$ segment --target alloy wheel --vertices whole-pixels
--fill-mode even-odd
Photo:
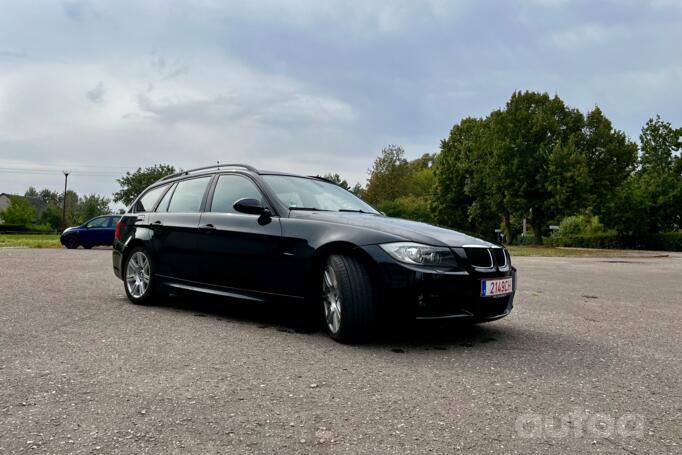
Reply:
[[[149,287],[150,279],[150,261],[146,254],[142,251],[136,251],[130,258],[127,263],[126,272],[126,284],[128,291],[132,297],[138,299],[144,296]]]
[[[336,275],[331,265],[330,264],[325,267],[323,278],[323,299],[326,323],[330,332],[334,334],[338,333],[341,322],[341,304],[338,283]]]

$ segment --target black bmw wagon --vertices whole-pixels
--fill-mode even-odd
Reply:
[[[423,223],[387,217],[348,191],[322,178],[258,170],[251,166],[238,164],[223,164],[186,171],[168,176],[151,185],[139,196],[116,226],[113,254],[114,273],[122,280],[129,300],[137,304],[151,303],[170,293],[192,292],[215,295],[255,302],[288,301],[305,304],[312,314],[319,314],[329,335],[337,341],[352,342],[366,337],[383,316],[397,316],[422,319],[460,318],[474,322],[492,321],[508,315],[512,309],[516,283],[516,269],[512,266],[509,254],[503,247],[465,234]]]

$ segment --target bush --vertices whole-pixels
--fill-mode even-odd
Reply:
[[[667,251],[682,251],[682,232],[676,232],[657,234],[642,236],[620,235],[613,231],[595,234],[589,234],[569,236],[552,236],[546,239],[546,244],[553,246],[566,247],[611,249],[615,248],[636,249],[643,249]]]
[[[29,229],[26,225],[20,224],[0,224],[0,233],[11,232],[25,232],[29,231]]]
[[[589,234],[596,234],[604,232],[604,226],[600,223],[599,218],[588,213],[588,214],[569,216],[561,220],[558,231],[553,234],[562,237]]]
[[[668,233],[663,233],[652,235],[644,236],[640,239],[642,243],[642,248],[655,250],[674,251],[682,251],[682,232],[670,232]],[[633,247],[638,247],[635,243]]]
[[[49,233],[54,232],[56,231],[51,224],[47,223],[43,223],[45,224],[31,224],[27,226],[27,228],[30,232],[39,233]]]
[[[0,234],[22,233],[23,234],[53,233],[57,231],[50,225],[48,224],[30,224],[26,225],[12,224],[0,224]]]
[[[513,242],[511,244],[523,246],[537,245],[535,237],[532,235],[527,235],[519,235],[515,237]],[[546,241],[546,238],[545,240],[542,241]]]
[[[553,246],[585,248],[611,249],[616,248],[626,248],[622,238],[616,232],[603,232],[605,233],[569,235],[564,236],[558,235],[553,235],[546,239],[546,244]]]
[[[0,216],[5,224],[23,225],[35,222],[35,210],[25,198],[13,195],[9,197],[10,201],[10,205],[1,212]]]

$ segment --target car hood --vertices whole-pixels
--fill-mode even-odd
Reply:
[[[62,235],[67,234],[65,233],[77,232],[84,228],[83,227],[82,225],[78,226],[73,226],[67,227],[63,232],[62,230]]]
[[[430,224],[402,219],[370,214],[341,212],[327,212],[321,211],[315,212],[291,211],[291,218],[310,219],[369,229],[400,237],[397,241],[401,240],[418,242],[433,245],[451,246],[455,247],[467,245],[478,245],[488,247],[497,246],[491,243],[460,232],[435,226]]]

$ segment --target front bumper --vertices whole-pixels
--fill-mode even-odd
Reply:
[[[452,273],[446,273],[407,265],[396,261],[383,251],[380,247],[374,245],[362,247],[374,260],[377,265],[380,279],[382,307],[391,312],[397,309],[418,319],[435,319],[458,318],[480,321],[488,321],[505,317],[511,312],[517,284],[515,267],[509,267],[504,271],[497,270],[484,273],[470,269]],[[504,296],[494,297],[481,297],[481,279],[513,277],[512,293]]]

